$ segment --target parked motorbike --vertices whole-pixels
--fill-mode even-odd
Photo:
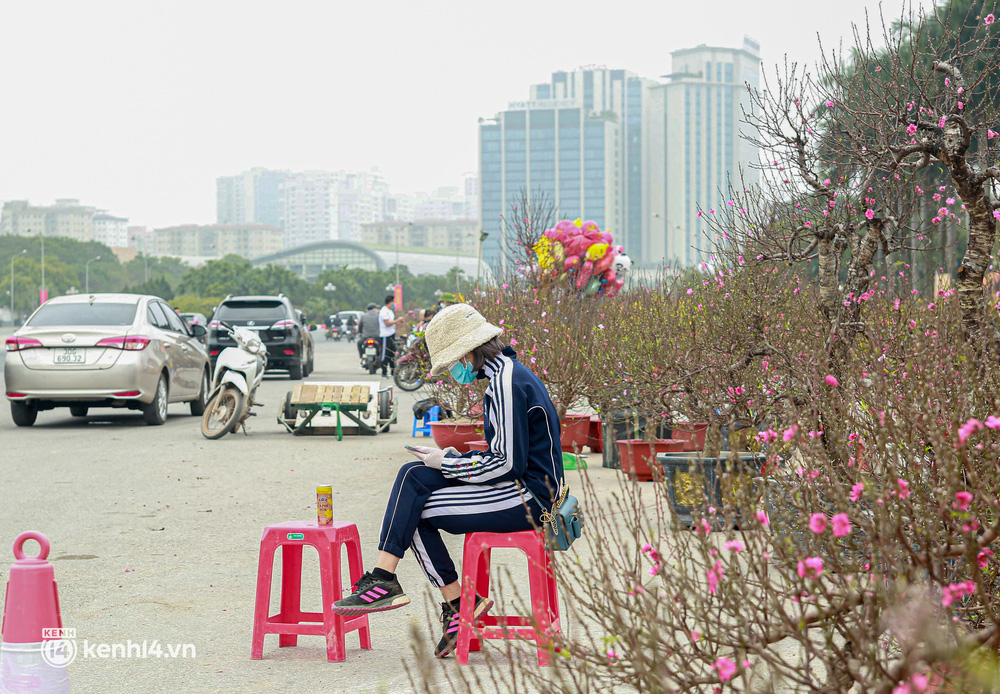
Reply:
[[[379,369],[381,364],[380,345],[377,339],[370,337],[364,340],[362,347],[362,358],[361,362],[362,368],[366,369],[370,374],[374,374]]]
[[[255,394],[264,374],[267,362],[266,349],[257,333],[244,327],[236,327],[222,323],[231,338],[236,342],[236,346],[226,347],[218,357],[213,377],[213,387],[203,416],[201,428],[203,436],[209,439],[218,439],[244,425],[246,419],[253,414],[250,408],[262,405],[255,402]]]
[[[405,351],[396,361],[394,379],[396,386],[405,391],[415,391],[424,385],[426,375],[430,361],[423,332],[415,330],[406,338]]]

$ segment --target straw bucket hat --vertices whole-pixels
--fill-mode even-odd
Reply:
[[[431,375],[435,377],[445,372],[469,352],[482,345],[503,332],[502,328],[489,323],[478,311],[469,305],[463,303],[448,306],[436,314],[425,329],[425,338],[432,365]]]

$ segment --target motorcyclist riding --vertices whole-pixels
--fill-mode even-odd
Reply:
[[[363,345],[365,340],[370,337],[379,340],[379,328],[378,305],[374,303],[369,303],[367,307],[366,313],[361,316],[359,323],[359,337],[357,344],[359,359],[363,356]]]

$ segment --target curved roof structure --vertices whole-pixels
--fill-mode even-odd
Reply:
[[[320,273],[326,270],[348,267],[372,270],[384,270],[388,267],[385,261],[375,252],[357,243],[340,240],[326,240],[302,245],[264,256],[256,258],[251,261],[254,266],[273,265],[284,267],[294,272],[308,281],[314,281]]]

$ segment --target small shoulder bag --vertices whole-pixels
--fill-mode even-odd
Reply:
[[[527,484],[521,483],[526,492],[542,509],[540,520],[546,536],[546,548],[553,551],[566,551],[582,533],[583,521],[579,508],[578,498],[570,495],[568,486],[562,480],[551,511],[546,509],[539,499],[533,494]]]

